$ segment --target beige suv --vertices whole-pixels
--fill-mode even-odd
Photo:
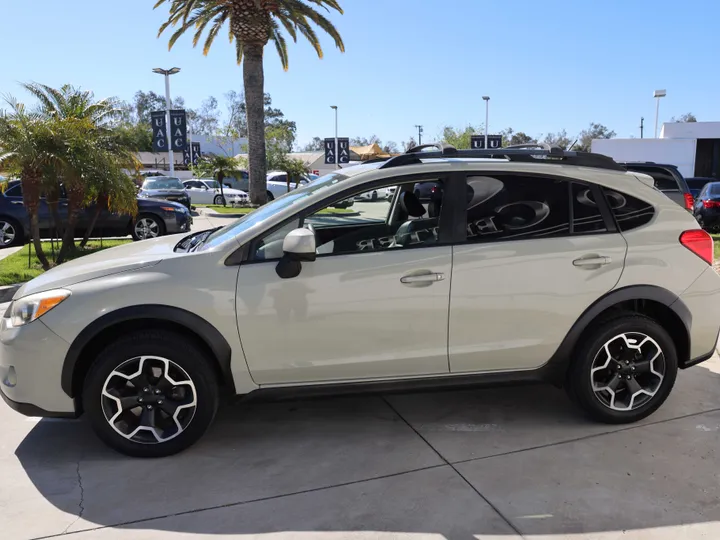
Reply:
[[[10,406],[28,415],[73,417],[85,412],[100,437],[115,449],[134,456],[161,456],[177,452],[197,441],[212,422],[222,394],[236,395],[463,386],[497,382],[543,380],[566,388],[573,401],[593,419],[611,423],[633,422],[649,415],[664,402],[681,370],[711,357],[720,327],[720,279],[712,269],[713,243],[691,215],[654,188],[650,177],[629,173],[608,157],[543,148],[460,151],[440,144],[433,148],[420,147],[386,161],[339,170],[279,198],[223,228],[125,245],[66,263],[23,285],[5,311],[0,332],[0,390]],[[351,215],[335,215],[325,210],[360,193],[396,187],[391,199],[359,204]],[[419,201],[412,187],[430,181],[437,187],[428,201]]]

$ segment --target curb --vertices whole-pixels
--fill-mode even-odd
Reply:
[[[19,283],[5,286],[0,286],[0,303],[10,302],[15,293],[24,283]]]

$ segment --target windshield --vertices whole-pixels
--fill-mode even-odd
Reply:
[[[279,197],[232,223],[214,232],[207,237],[201,246],[196,249],[200,251],[206,250],[221,244],[241,232],[259,224],[269,217],[293,205],[311,198],[321,196],[324,190],[337,183],[349,177],[339,173],[332,173],[319,178],[315,181]]]
[[[178,189],[184,189],[184,186],[178,178],[170,177],[157,177],[145,180],[141,189],[148,190]]]

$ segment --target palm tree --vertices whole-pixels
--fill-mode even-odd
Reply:
[[[6,100],[10,108],[10,114],[0,116],[0,165],[19,176],[22,184],[23,202],[30,219],[30,232],[37,256],[44,269],[49,269],[49,262],[43,251],[39,233],[38,209],[42,186],[42,178],[47,172],[57,166],[59,160],[56,153],[57,141],[53,123],[37,114],[27,112],[25,106],[9,96]]]
[[[284,70],[288,69],[287,41],[280,27],[296,42],[298,33],[302,34],[314,48],[319,58],[323,57],[323,51],[313,25],[320,28],[332,37],[338,50],[344,51],[344,44],[336,28],[324,15],[311,5],[343,13],[338,0],[156,0],[155,9],[166,2],[170,4],[168,20],[160,27],[158,37],[169,26],[179,26],[169,40],[169,49],[187,30],[194,29],[193,46],[198,44],[206,28],[210,28],[204,41],[203,54],[207,55],[216,37],[224,25],[228,21],[229,39],[235,42],[237,63],[242,64],[247,114],[250,186],[250,198],[253,203],[262,204],[266,201],[266,185],[263,54],[265,45],[273,40]]]
[[[67,118],[86,119],[96,126],[100,127],[104,126],[122,112],[114,98],[107,98],[96,101],[92,91],[84,91],[67,83],[58,89],[53,88],[47,85],[36,83],[24,83],[23,87],[39,100],[41,113],[63,119]]]
[[[217,180],[220,185],[220,194],[223,206],[227,205],[224,195],[224,189],[223,180],[228,177],[239,177],[244,170],[235,158],[221,155],[204,156],[198,164],[197,171],[204,176],[210,176]]]

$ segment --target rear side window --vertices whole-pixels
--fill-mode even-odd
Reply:
[[[655,169],[639,169],[638,172],[641,172],[650,176],[654,179],[654,185],[656,189],[665,192],[676,192],[681,191],[674,176],[665,170]]]
[[[18,183],[14,186],[10,188],[5,191],[5,196],[10,197],[22,197],[22,185]]]
[[[589,186],[577,183],[572,183],[572,210],[573,208],[572,231],[573,234],[594,234],[607,232],[606,224]]]
[[[616,219],[620,231],[628,231],[644,225],[650,222],[654,215],[654,210],[653,206],[639,199],[616,191],[609,190],[605,190],[606,199]]]
[[[496,176],[471,176],[467,178],[468,192],[467,223],[467,242],[471,243],[536,238],[551,238],[570,234],[570,214],[569,187],[567,181],[514,175],[500,175]]]

